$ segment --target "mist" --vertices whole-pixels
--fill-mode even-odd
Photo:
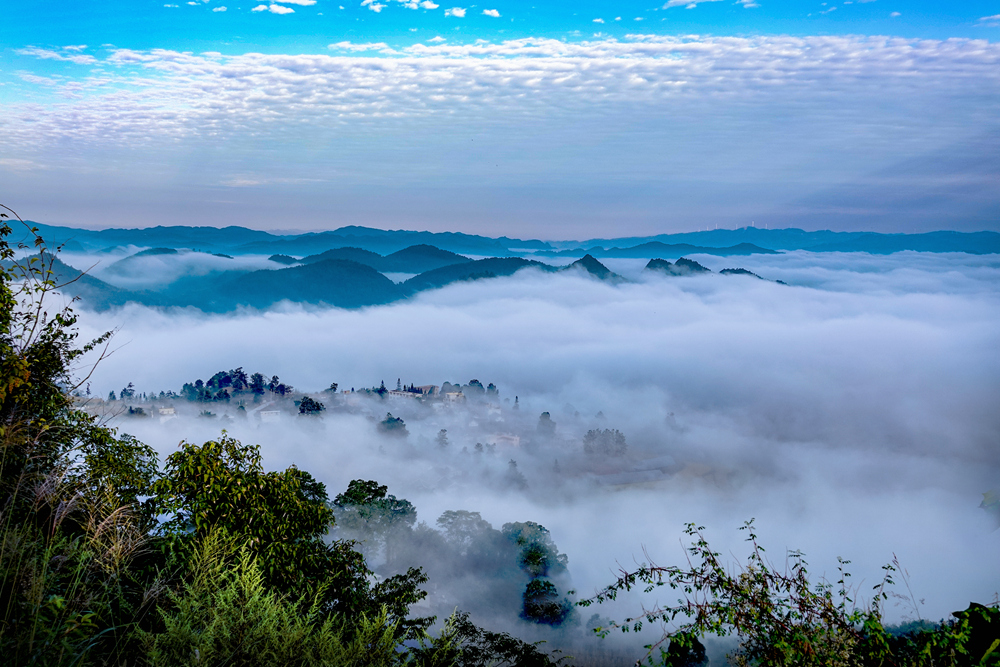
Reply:
[[[691,256],[714,270],[740,265],[765,278],[712,275],[681,277],[646,276],[638,260],[607,260],[608,267],[631,280],[614,286],[574,272],[546,274],[529,269],[509,277],[454,284],[393,305],[349,310],[284,305],[266,312],[244,311],[225,316],[131,306],[102,314],[80,311],[81,339],[117,328],[110,353],[88,379],[95,397],[133,383],[137,392],[179,391],[182,385],[232,367],[273,375],[327,404],[320,417],[281,416],[278,422],[200,417],[195,402],[168,421],[109,416],[113,423],[167,455],[183,440],[198,442],[219,437],[222,428],[245,443],[260,443],[268,469],[298,465],[326,484],[332,497],[355,479],[374,479],[417,506],[418,520],[432,526],[444,510],[476,511],[495,528],[517,520],[543,524],[568,560],[567,582],[584,598],[612,581],[616,570],[651,558],[661,565],[683,563],[682,528],[689,521],[704,525],[713,548],[737,560],[747,552],[737,527],[754,517],[762,542],[777,565],[791,548],[804,551],[815,575],[834,575],[838,556],[849,559],[862,599],[894,556],[905,567],[917,604],[889,607],[888,619],[944,617],[972,601],[987,602],[1000,592],[1000,532],[978,505],[985,491],[1000,487],[1000,354],[1000,257],[898,252],[892,255],[793,252],[735,258]],[[436,409],[408,399],[324,392],[335,381],[341,391],[397,384],[495,383],[500,395]],[[603,457],[585,454],[582,441],[589,430],[621,430],[629,446],[625,456]],[[584,609],[619,619],[656,600],[630,597],[613,608]],[[377,427],[387,412],[406,421],[406,438],[385,436]],[[449,614],[459,592],[440,593],[427,601],[430,612]],[[498,614],[490,620],[525,635],[527,625]],[[486,447],[497,433],[516,434],[521,443]],[[538,430],[540,413],[550,412],[554,435]],[[447,449],[434,441],[441,428],[449,433]],[[523,480],[508,475],[513,459]]]

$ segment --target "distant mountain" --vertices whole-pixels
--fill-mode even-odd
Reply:
[[[140,257],[162,255],[174,255],[178,254],[178,250],[174,248],[154,247],[134,253],[131,257]]]
[[[106,271],[116,275],[124,276],[135,273],[136,269],[136,265],[140,263],[144,258],[162,256],[174,256],[182,254],[195,254],[186,251],[183,253],[177,249],[156,247],[137,252],[113,263],[107,267]],[[231,256],[220,253],[195,253],[203,256],[208,255],[228,259],[233,259]]]
[[[381,263],[383,257],[375,252],[355,247],[342,247],[328,250],[314,255],[310,255],[303,258],[299,263],[306,264],[310,264],[333,259],[357,262],[358,263],[378,269],[377,264]]]
[[[683,257],[678,259],[675,264],[660,258],[653,259],[648,262],[645,269],[651,271],[657,271],[665,273],[669,275],[678,276],[693,275],[701,273],[711,273],[711,270],[697,262]]]
[[[57,226],[30,221],[51,247],[65,243],[70,244],[74,251],[100,251],[117,246],[147,246],[191,249],[232,254],[257,254],[314,255],[334,248],[355,247],[382,254],[390,254],[411,246],[425,244],[456,253],[495,256],[515,255],[526,251],[543,250],[551,247],[548,243],[536,240],[525,240],[503,237],[496,239],[478,235],[449,232],[432,232],[401,230],[383,230],[349,225],[332,231],[283,235],[233,226],[218,228],[213,227],[163,226],[140,229],[113,228],[96,230]]]
[[[31,222],[50,246],[71,242],[74,248],[81,248],[88,251],[98,251],[113,246],[148,246],[166,248],[186,248],[211,251],[232,249],[253,242],[281,238],[268,233],[235,226],[220,228],[211,227],[163,226],[141,229],[128,229],[112,228],[100,230],[90,230],[57,226]]]
[[[274,270],[261,270],[245,273],[215,275],[200,283],[185,281],[170,288],[165,295],[166,301],[172,305],[193,305],[207,312],[227,312],[242,306],[261,309],[270,307],[283,300],[300,303],[321,304],[346,308],[354,308],[388,303],[403,297],[400,287],[372,268],[356,262],[334,259]]]
[[[510,249],[536,245],[547,248],[549,244],[509,239],[500,240],[482,236],[449,232],[440,233],[399,230],[382,230],[351,226],[327,232],[312,233],[254,241],[241,246],[237,250],[242,253],[278,253],[296,255],[309,255],[318,254],[334,248],[354,247],[382,254],[390,254],[415,245],[429,245],[455,253],[496,256],[520,254]]]
[[[327,259],[340,259],[362,263],[384,273],[412,273],[417,274],[446,266],[471,261],[467,257],[425,244],[411,246],[385,256],[361,248],[349,247],[332,249],[319,254],[305,257],[300,262],[306,264]]]
[[[756,227],[747,227],[734,230],[720,230],[610,239],[594,239],[580,243],[561,242],[553,244],[563,248],[580,246],[606,248],[617,246],[628,248],[656,241],[668,244],[689,243],[700,247],[737,248],[744,243],[777,250],[798,250],[855,252],[860,251],[882,254],[907,250],[927,252],[962,252],[972,254],[1000,253],[1000,234],[993,232],[979,232],[969,233],[944,231],[916,234],[887,234],[868,232],[807,231],[795,228],[767,229]]]
[[[746,269],[740,268],[727,268],[723,269],[718,272],[722,275],[744,275],[752,277],[759,279],[763,279],[760,276]]]
[[[319,254],[331,249],[353,247],[385,256],[413,246],[427,245],[456,254],[498,257],[537,254],[543,256],[576,256],[590,254],[597,258],[607,257],[668,258],[699,253],[723,256],[765,253],[781,250],[801,250],[886,253],[908,250],[930,252],[1000,253],[1000,232],[967,233],[942,231],[919,234],[886,234],[867,232],[806,231],[794,228],[764,229],[758,227],[608,239],[593,239],[585,242],[527,240],[448,232],[440,233],[403,230],[384,230],[355,226],[315,233],[282,235],[232,226],[223,228],[178,226],[141,229],[117,229],[89,230],[33,223],[51,246],[64,243],[74,251],[98,251],[117,246],[129,246],[194,249],[214,253],[306,256]]]
[[[418,244],[393,253],[385,257],[382,270],[386,272],[407,273],[421,273],[451,265],[468,262],[470,258],[426,244]]]
[[[52,254],[46,253],[45,258],[46,263],[52,262],[50,266],[52,273],[50,277],[58,287],[61,293],[70,298],[79,298],[89,309],[102,310],[123,305],[128,302],[136,300],[133,292],[123,290],[66,264]],[[12,262],[4,262],[5,267],[11,266]]]
[[[616,281],[623,279],[619,275],[614,273],[599,261],[591,255],[587,254],[582,258],[572,263],[562,270],[580,269],[602,280]]]
[[[404,282],[401,286],[406,294],[412,294],[424,290],[440,287],[459,281],[465,281],[511,275],[522,268],[533,267],[549,272],[557,270],[553,267],[537,261],[513,257],[504,258],[490,258],[442,267],[418,275]]]
[[[691,254],[705,254],[722,256],[760,254],[776,254],[777,251],[762,247],[749,243],[742,243],[727,247],[697,246],[685,243],[677,244],[668,244],[658,241],[650,241],[629,247],[615,247],[607,248],[596,246],[589,248],[584,252],[595,257],[614,258],[634,258],[679,257]],[[557,251],[545,251],[533,253],[540,256],[572,256],[584,251],[580,248]]]

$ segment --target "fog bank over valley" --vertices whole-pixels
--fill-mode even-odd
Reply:
[[[198,442],[219,437],[221,429],[245,443],[260,443],[268,469],[297,465],[327,485],[332,498],[354,479],[376,480],[415,505],[418,521],[443,530],[437,519],[448,510],[476,511],[497,530],[509,522],[539,522],[568,560],[566,571],[552,579],[581,598],[612,581],[615,570],[652,558],[660,564],[682,563],[681,530],[688,520],[707,526],[714,549],[738,559],[746,552],[738,526],[753,516],[771,559],[781,564],[786,549],[802,549],[816,574],[834,575],[837,555],[847,559],[865,598],[894,554],[907,571],[923,618],[938,619],[974,600],[988,603],[1000,589],[1000,534],[992,517],[978,507],[985,491],[1000,488],[1000,355],[1000,260],[997,255],[904,252],[889,254],[793,252],[732,257],[689,255],[714,272],[739,265],[758,275],[669,276],[644,270],[644,259],[601,259],[622,281],[601,281],[581,270],[550,273],[529,266],[508,277],[457,282],[387,305],[350,310],[282,303],[270,309],[211,316],[190,308],[159,309],[133,304],[102,312],[80,309],[81,340],[117,327],[112,354],[99,364],[88,383],[95,400],[132,383],[138,398],[91,406],[166,456],[183,439]],[[497,586],[470,586],[461,573],[442,573],[421,559],[438,553],[414,523],[413,534],[391,546],[367,545],[374,563],[427,565],[431,576],[427,610],[446,615],[456,606],[473,609],[480,619],[533,637]],[[238,367],[293,386],[286,398],[270,388],[253,400],[192,401],[158,395]],[[638,610],[638,598],[624,597],[618,606],[579,610],[584,626],[593,610],[615,618]],[[452,398],[405,397],[409,386],[435,385]],[[318,415],[296,415],[301,392],[325,405]],[[889,609],[889,618],[915,617],[914,609],[903,605]],[[147,416],[129,416],[128,405],[143,406]],[[244,257],[233,260],[253,269],[255,258]]]

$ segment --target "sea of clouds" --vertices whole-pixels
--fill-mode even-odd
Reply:
[[[98,396],[133,382],[139,391],[179,390],[182,384],[236,366],[279,376],[301,390],[320,392],[335,380],[342,389],[395,383],[494,382],[499,388],[507,429],[532,429],[542,410],[551,412],[558,434],[548,449],[510,453],[484,465],[459,452],[475,442],[469,415],[402,408],[410,433],[405,446],[389,446],[365,416],[328,414],[320,420],[290,417],[275,425],[239,420],[226,427],[236,438],[261,445],[267,468],[299,465],[327,484],[333,496],[355,478],[376,479],[416,505],[420,519],[431,524],[446,509],[478,510],[492,525],[531,520],[544,524],[568,559],[573,584],[584,597],[612,580],[616,570],[651,558],[661,564],[683,563],[682,527],[689,520],[706,526],[714,548],[736,561],[747,554],[738,527],[752,517],[771,558],[781,566],[787,550],[803,550],[816,575],[835,576],[837,556],[849,559],[862,599],[881,578],[881,566],[895,557],[905,569],[917,606],[892,599],[889,618],[941,618],[973,601],[988,602],[1000,592],[1000,531],[979,505],[984,491],[1000,488],[1000,257],[902,252],[892,255],[791,253],[741,258],[694,257],[714,270],[741,265],[770,280],[716,274],[681,278],[645,275],[638,260],[607,260],[628,282],[610,285],[582,274],[523,271],[513,277],[456,284],[393,305],[346,311],[286,304],[274,310],[209,316],[190,310],[161,311],[135,306],[100,314],[81,312],[82,337],[117,327],[112,354],[95,369],[89,383]],[[581,434],[594,427],[621,429],[635,459],[670,456],[677,461],[667,479],[647,485],[608,486],[580,476],[563,484],[552,459],[565,466],[580,458]],[[220,422],[197,418],[129,420],[114,421],[166,455],[183,439],[198,442],[219,436]],[[482,481],[500,472],[515,457],[528,485],[524,490]],[[452,438],[449,454],[435,450],[432,437],[445,426]],[[618,607],[619,617],[639,608],[635,597]],[[390,402],[371,411],[399,410]]]

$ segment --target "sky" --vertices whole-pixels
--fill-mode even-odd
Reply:
[[[889,0],[826,2],[779,0],[709,0],[650,2],[490,2],[478,5],[390,0],[288,0],[270,3],[197,0],[190,2],[19,2],[5,8],[6,39],[0,50],[0,200],[27,218],[54,225],[141,227],[163,224],[238,225],[271,230],[330,229],[349,224],[556,239],[652,234],[752,224],[893,232],[1000,229],[1000,2]]]

